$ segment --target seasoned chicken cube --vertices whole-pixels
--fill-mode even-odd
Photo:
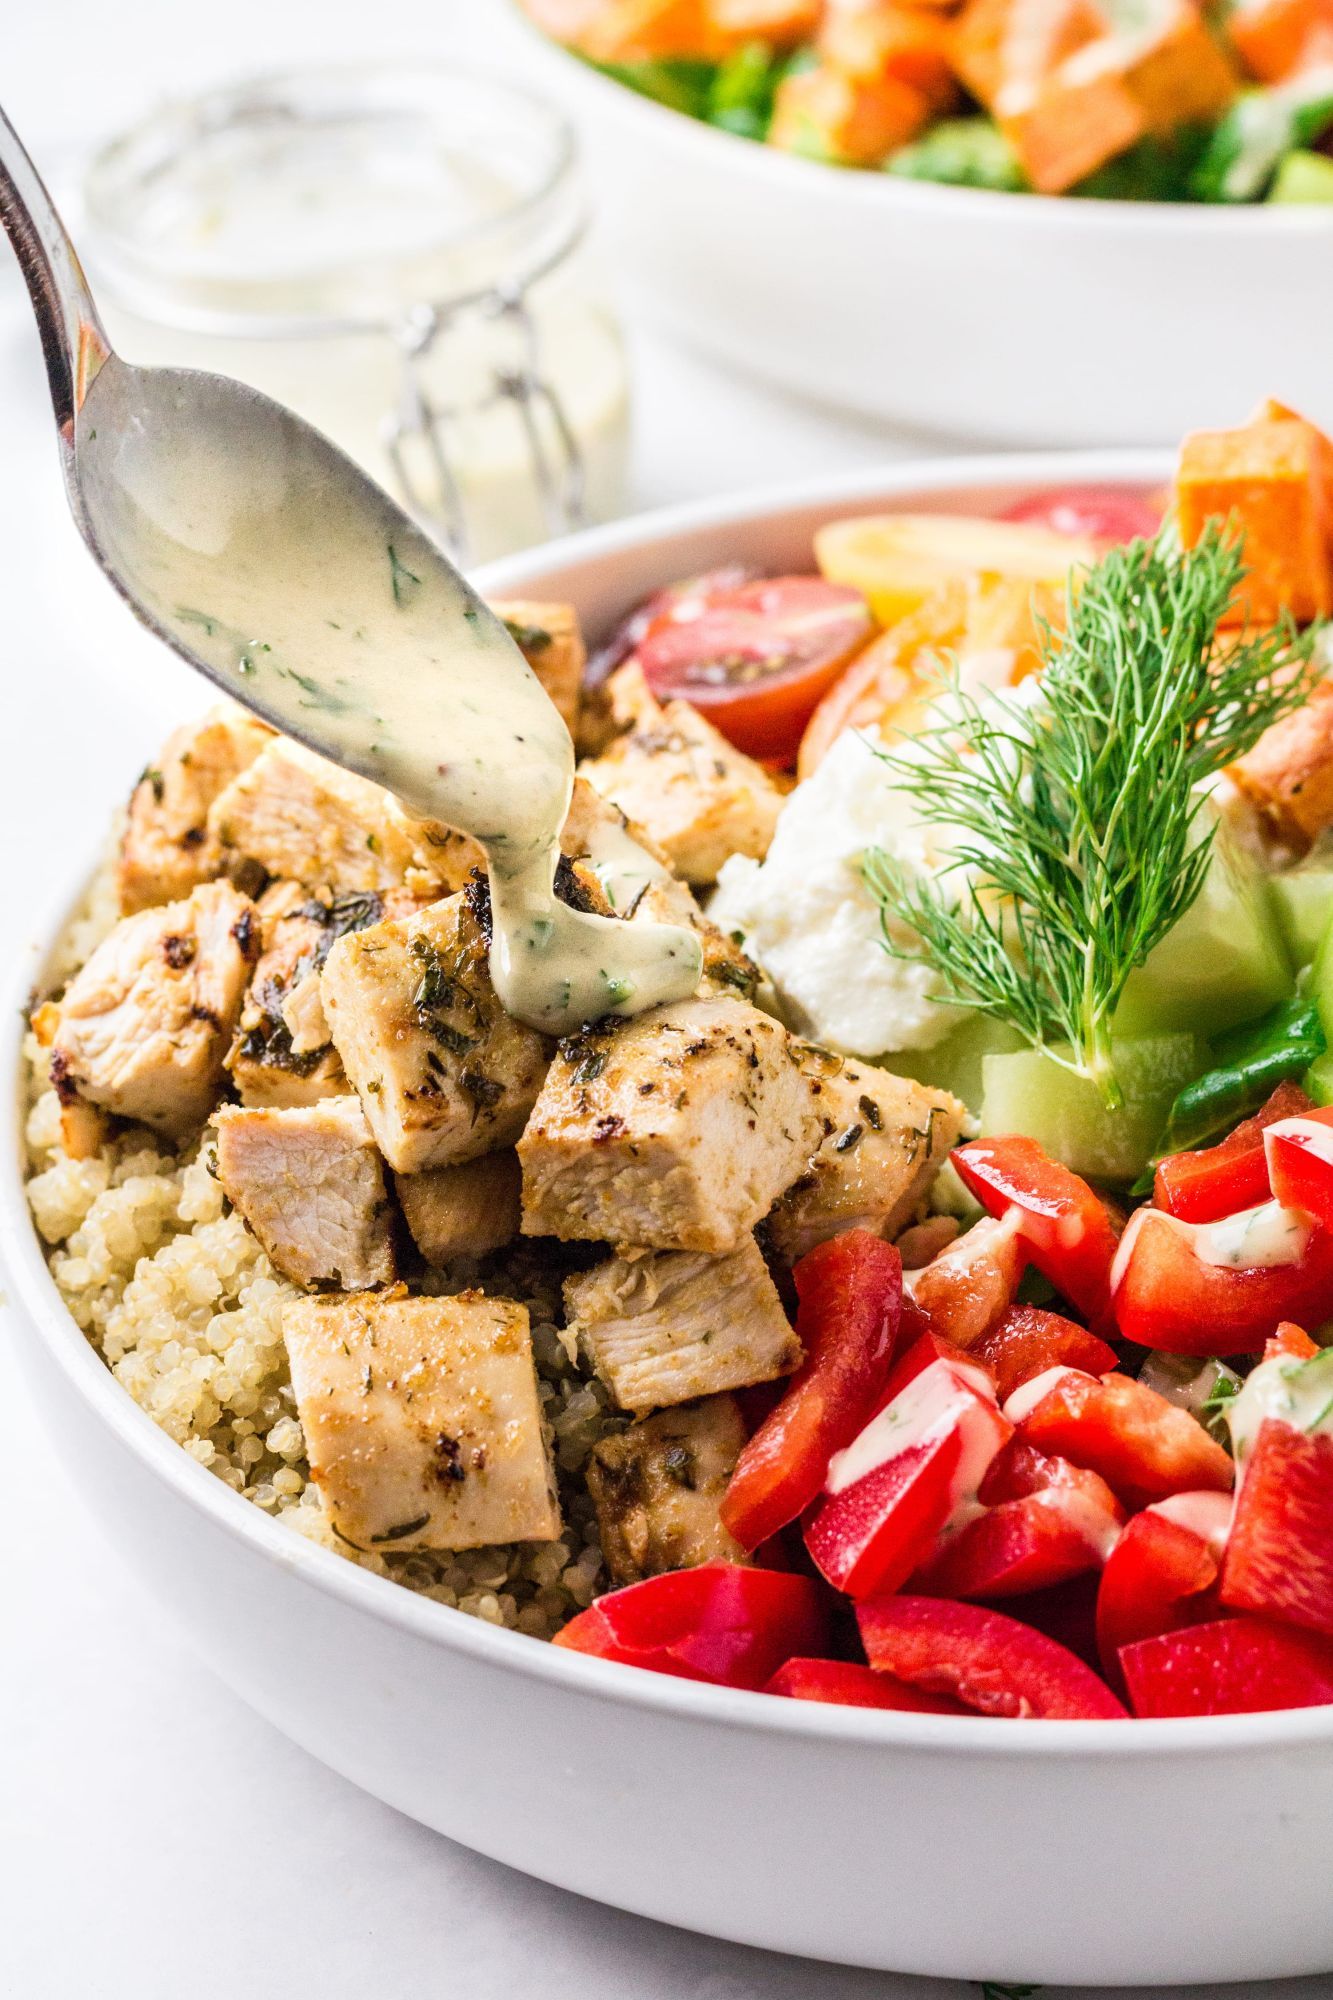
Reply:
[[[247,990],[234,1044],[226,1062],[246,1106],[278,1108],[311,1103],[347,1092],[349,1087],[324,1017],[318,974],[337,938],[416,909],[415,901],[407,890],[350,893],[322,900],[297,882],[276,883],[258,900],[265,946]]]
[[[692,1252],[628,1252],[566,1280],[564,1290],[569,1329],[621,1407],[637,1414],[789,1374],[800,1364],[802,1350],[753,1236],[727,1257],[711,1257]]]
[[[724,860],[736,853],[762,860],[771,841],[783,797],[761,766],[737,750],[688,703],[674,701],[643,708],[631,730],[611,743],[600,757],[582,763],[581,775],[649,834],[676,872],[695,885],[713,883]]]
[[[622,1586],[654,1575],[716,1561],[746,1564],[751,1558],[720,1521],[719,1508],[747,1435],[735,1397],[724,1393],[662,1412],[598,1442],[587,1465],[587,1483],[596,1511],[602,1549],[613,1582]]]
[[[219,795],[209,812],[208,827],[227,868],[256,863],[271,877],[291,878],[327,895],[379,891],[405,886],[424,902],[459,888],[484,857],[469,838],[435,822],[413,820],[387,791],[326,761],[293,741],[279,737]]]
[[[420,1173],[395,1176],[396,1191],[410,1234],[426,1263],[444,1268],[459,1257],[484,1257],[510,1243],[520,1232],[521,1178],[516,1152],[510,1148],[458,1164],[426,1169]]]
[[[342,938],[330,951],[321,979],[322,999],[335,1046],[366,1113],[380,1150],[396,1172],[406,1174],[470,1159],[508,1145],[518,1137],[537,1097],[550,1058],[547,1040],[506,1014],[489,982],[487,937],[466,896],[456,895],[407,920],[387,922]]]
[[[577,732],[586,651],[577,613],[571,604],[513,600],[495,603],[490,607],[505,624],[573,736]]]
[[[695,932],[702,946],[703,968],[698,992],[701,997],[737,997],[751,1003],[760,983],[760,969],[739,944],[704,913],[687,884],[673,878],[649,884],[633,910],[631,920],[678,924]]]
[[[626,1021],[607,1021],[561,1043],[518,1147],[523,1170],[524,1233],[723,1254],[734,1249],[808,1164],[822,1136],[795,1046],[781,1026],[738,999],[695,999],[657,1008]]]
[[[467,1292],[447,1299],[386,1294],[297,1300],[284,1307],[283,1324],[293,1385],[314,1481],[335,1532],[353,1546],[394,1554],[422,1548],[461,1549],[558,1537],[561,1521],[544,1435],[527,1308]]]
[[[217,1115],[217,1174],[222,1187],[278,1270],[302,1287],[360,1291],[388,1284],[396,1277],[388,1199],[382,1165],[357,1098],[348,1096],[309,1106],[285,1109],[223,1108]]]
[[[254,904],[225,881],[201,885],[185,900],[125,916],[95,950],[62,997],[52,1056],[51,1079],[63,1100],[78,1096],[117,1114],[143,1123],[176,1142],[205,1120],[219,1098],[225,1078],[224,1063],[250,969],[259,949],[260,927]]]
[[[905,1226],[924,1197],[937,1170],[960,1137],[967,1114],[965,1106],[948,1094],[812,1047],[808,1049],[807,1070],[824,1136],[806,1172],[784,1193],[765,1225],[774,1250],[793,1263],[817,1244],[850,1228],[864,1228],[889,1237]]]
[[[142,776],[130,799],[118,860],[118,883],[121,912],[128,913],[183,898],[196,886],[220,872],[221,856],[207,829],[208,812],[215,799],[273,740],[272,729],[230,704],[174,732]]]

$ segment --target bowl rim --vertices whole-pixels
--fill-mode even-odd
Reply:
[[[999,1728],[994,1718],[933,1716],[822,1705],[679,1679],[575,1653],[436,1603],[312,1543],[231,1490],[181,1448],[120,1385],[67,1310],[55,1286],[24,1194],[25,1042],[29,999],[58,938],[75,913],[92,874],[84,859],[8,972],[0,1005],[0,1073],[13,1089],[13,1127],[0,1144],[0,1259],[18,1310],[25,1313],[68,1387],[117,1440],[184,1504],[273,1566],[348,1608],[426,1642],[486,1663],[499,1671],[653,1714],[769,1735],[957,1757],[1194,1757],[1324,1744],[1333,1739],[1333,1706],[1221,1717],[1118,1721],[1014,1720]],[[1105,482],[1138,487],[1162,481],[1170,465],[1162,452],[1109,451],[968,455],[803,481],[664,508],[550,543],[488,567],[476,580],[483,589],[541,588],[546,578],[576,563],[650,549],[687,533],[773,522],[801,512],[913,500],[958,489]]]
[[[978,221],[1024,218],[1035,228],[1059,230],[1074,222],[1099,230],[1132,229],[1138,221],[1149,231],[1168,235],[1194,230],[1226,239],[1271,232],[1301,240],[1326,234],[1333,220],[1333,210],[1319,204],[1203,203],[1128,200],[1123,198],[1050,196],[918,181],[872,169],[847,169],[787,152],[707,124],[641,94],[601,72],[536,26],[518,0],[507,2],[530,47],[534,45],[575,96],[625,118],[645,118],[664,144],[696,145],[701,151],[701,163],[721,172],[727,167],[775,178],[775,196],[783,189],[812,191],[818,175],[827,186],[856,191],[847,197],[869,211],[917,210],[929,217],[945,212]]]

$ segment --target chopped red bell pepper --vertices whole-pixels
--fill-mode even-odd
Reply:
[[[945,1695],[931,1694],[855,1663],[820,1659],[793,1658],[785,1663],[772,1678],[764,1691],[776,1695],[831,1704],[858,1706],[918,1713],[964,1715],[972,1712],[962,1703]]]
[[[993,1217],[1017,1212],[1019,1233],[1032,1261],[1057,1290],[1096,1325],[1105,1318],[1110,1299],[1110,1273],[1116,1249],[1116,1230],[1106,1205],[1086,1182],[1049,1156],[1035,1140],[1021,1136],[971,1141],[953,1151],[952,1162],[968,1189]]]
[[[1064,1316],[1031,1306],[1013,1306],[971,1352],[974,1358],[986,1362],[995,1376],[997,1393],[1002,1403],[1025,1382],[1052,1367],[1064,1364],[1096,1376],[1115,1370],[1118,1359],[1113,1349],[1096,1335]]]
[[[1270,1123],[1263,1137],[1267,1174],[1273,1197],[1287,1207],[1301,1210],[1310,1215],[1325,1230],[1333,1230],[1333,1106]]]
[[[1097,1603],[1097,1643],[1104,1672],[1113,1685],[1123,1686],[1119,1657],[1121,1648],[1137,1641],[1216,1617],[1215,1586],[1230,1516],[1230,1498],[1208,1491],[1181,1495],[1148,1508],[1130,1521],[1103,1569]]]
[[[795,1655],[820,1654],[828,1645],[827,1597],[817,1582],[807,1577],[733,1564],[711,1563],[694,1568],[656,1576],[605,1595],[561,1629],[552,1642],[558,1646],[670,1675],[748,1689],[761,1689],[784,1661]]]
[[[1029,1259],[1020,1233],[1020,1218],[1015,1211],[1001,1220],[982,1219],[912,1276],[905,1303],[942,1337],[968,1350],[997,1322],[1013,1300]]]
[[[1273,1359],[1291,1359],[1302,1361],[1315,1358],[1321,1351],[1319,1347],[1302,1328],[1290,1322],[1282,1322],[1265,1344],[1262,1359],[1266,1361]]]
[[[792,1272],[799,1300],[796,1327],[806,1357],[778,1404],[743,1449],[721,1507],[721,1520],[743,1548],[753,1550],[798,1516],[820,1491],[832,1455],[849,1443],[865,1423],[888,1378],[899,1327],[902,1292],[901,1262],[896,1248],[860,1228],[823,1242],[799,1261]]]
[[[967,1599],[1008,1598],[1044,1589],[1101,1566],[1120,1534],[1126,1514],[1110,1489],[1096,1473],[1046,1456],[1015,1436],[996,1457],[981,1484],[978,1498],[986,1510],[944,1540],[935,1557],[917,1574],[912,1588],[928,1594]]]
[[[876,1403],[873,1415],[893,1402],[912,1381],[934,1362],[942,1360],[977,1370],[981,1381],[990,1380],[989,1372],[975,1355],[967,1353],[946,1337],[928,1328],[899,1355],[883,1390]]]
[[[1293,1082],[1283,1081],[1257,1113],[1241,1122],[1228,1137],[1208,1148],[1183,1152],[1160,1161],[1154,1174],[1154,1205],[1186,1221],[1203,1222],[1220,1219],[1267,1200],[1271,1192],[1264,1143],[1265,1129],[1281,1120],[1309,1114],[1313,1108],[1306,1093]],[[1333,1111],[1317,1114],[1333,1122]]]
[[[1225,1450],[1193,1416],[1141,1383],[1114,1372],[1100,1379],[1071,1368],[1059,1368],[1024,1385],[1005,1405],[1021,1436],[1040,1450],[1096,1471],[1132,1509],[1190,1489],[1229,1490],[1233,1480],[1233,1465]]]
[[[1223,1568],[1221,1598],[1226,1605],[1273,1617],[1333,1637],[1333,1437],[1326,1432],[1307,1434],[1282,1418],[1266,1417],[1244,1457],[1233,1525]]]
[[[1238,1218],[1207,1224],[1184,1223],[1153,1208],[1140,1209],[1131,1220],[1117,1262],[1112,1306],[1123,1337],[1163,1351],[1203,1356],[1257,1352],[1281,1320],[1319,1323],[1333,1312],[1333,1232],[1320,1229],[1298,1214],[1271,1203]],[[1289,1261],[1245,1264],[1230,1260],[1246,1255],[1246,1235],[1267,1255],[1262,1239],[1277,1229],[1291,1237]],[[1206,1246],[1223,1262],[1198,1253]]]
[[[1120,1660],[1135,1715],[1147,1718],[1250,1713],[1333,1703],[1333,1647],[1315,1636],[1263,1618],[1241,1616],[1184,1628],[1124,1646]]]
[[[1108,1687],[1082,1660],[1043,1634],[1003,1614],[980,1606],[921,1596],[877,1596],[857,1606],[858,1621],[870,1666],[930,1692],[950,1694],[984,1714],[1062,1719],[1120,1718],[1126,1711]]]
[[[854,1597],[897,1588],[930,1554],[961,1498],[975,1492],[989,1463],[1012,1430],[998,1409],[988,1375],[965,1362],[940,1359],[933,1361],[871,1419],[856,1439],[830,1462],[824,1491],[805,1520],[805,1541],[814,1563],[835,1587]]]

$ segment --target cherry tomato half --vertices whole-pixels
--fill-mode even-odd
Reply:
[[[1161,507],[1149,494],[1110,487],[1072,487],[1024,499],[1006,510],[1003,519],[1042,526],[1062,534],[1088,537],[1108,544],[1155,537],[1161,525]]]
[[[689,596],[651,623],[635,655],[653,694],[660,700],[683,699],[695,706],[739,749],[762,760],[793,762],[804,728],[822,696],[872,636],[874,620],[860,591],[815,577],[797,576],[766,580]]]

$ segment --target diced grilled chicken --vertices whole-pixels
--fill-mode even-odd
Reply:
[[[787,1262],[794,1262],[817,1244],[854,1227],[890,1237],[907,1224],[924,1197],[941,1163],[960,1137],[967,1109],[949,1094],[809,1046],[806,1059],[810,1085],[823,1131],[822,1141],[806,1172],[780,1198],[766,1224],[772,1246]]]
[[[259,900],[265,948],[249,984],[228,1066],[245,1105],[279,1108],[312,1103],[347,1092],[349,1087],[324,1016],[318,973],[337,938],[417,908],[407,890],[351,893],[322,900],[295,881],[275,883]]]
[[[214,799],[273,741],[273,731],[241,710],[228,704],[173,732],[141,778],[130,799],[118,860],[118,884],[121,912],[128,913],[187,897],[193,888],[219,872],[220,859],[216,844],[208,838],[207,817]]]
[[[187,899],[124,917],[94,952],[63,995],[52,1055],[52,1080],[63,1100],[80,1097],[117,1115],[142,1122],[176,1142],[205,1120],[220,1096],[225,1077],[223,1065],[261,935],[255,904],[224,881],[196,888]]]
[[[222,1187],[278,1270],[303,1287],[361,1291],[392,1283],[396,1275],[388,1198],[382,1165],[357,1098],[348,1096],[309,1106],[285,1109],[223,1108],[217,1115],[217,1174]]]
[[[724,860],[736,853],[762,860],[772,839],[783,797],[762,767],[736,749],[689,704],[678,700],[659,706],[648,699],[629,731],[608,746],[599,758],[583,761],[581,775],[649,834],[677,873],[693,884],[713,883]]]
[[[1317,836],[1333,825],[1333,682],[1326,682],[1317,689],[1311,700],[1269,728],[1250,751],[1231,768],[1230,776],[1256,807],[1273,835],[1300,855],[1307,851]]]
[[[519,1234],[521,1178],[516,1152],[509,1148],[458,1164],[426,1169],[420,1173],[395,1176],[396,1192],[410,1233],[425,1262],[442,1268],[460,1258],[484,1257],[510,1243]]]
[[[422,903],[457,889],[484,857],[469,838],[434,822],[413,820],[390,794],[369,781],[341,769],[289,739],[278,738],[214,801],[207,824],[226,868],[258,864],[270,877],[294,879],[325,896],[383,891],[406,886]]]
[[[740,946],[704,913],[687,884],[674,878],[649,884],[633,911],[632,920],[671,923],[692,929],[700,939],[703,956],[703,969],[698,991],[700,997],[714,998],[731,997],[753,1002],[760,980],[759,968]]]
[[[626,1021],[607,1022],[562,1042],[517,1148],[523,1168],[524,1233],[723,1254],[733,1250],[806,1166],[822,1136],[794,1044],[781,1026],[739,1000],[697,999],[657,1008]]]
[[[494,603],[491,608],[502,619],[573,736],[577,733],[586,651],[577,613],[571,604],[514,600]]]
[[[568,1326],[621,1407],[638,1414],[786,1375],[800,1363],[802,1350],[753,1236],[725,1257],[710,1257],[691,1252],[621,1253],[590,1271],[567,1279],[564,1288]]]
[[[722,1524],[718,1510],[747,1435],[736,1400],[725,1393],[658,1413],[598,1442],[588,1463],[587,1483],[596,1511],[602,1549],[613,1581],[622,1586],[654,1575],[716,1561],[746,1564],[752,1559]]]
[[[416,1298],[383,1294],[296,1300],[284,1308],[283,1325],[296,1400],[314,1479],[326,1513],[339,1536],[359,1548],[394,1554],[422,1548],[456,1549],[557,1538],[561,1522],[543,1430],[527,1308],[466,1292],[449,1298]]]
[[[340,939],[331,950],[322,975],[321,992],[334,1044],[361,1102],[382,1153],[396,1172],[406,1174],[471,1159],[513,1143],[535,1102],[550,1058],[547,1040],[505,1014],[489,980],[487,937],[466,896],[443,900],[410,920],[386,922]]]

